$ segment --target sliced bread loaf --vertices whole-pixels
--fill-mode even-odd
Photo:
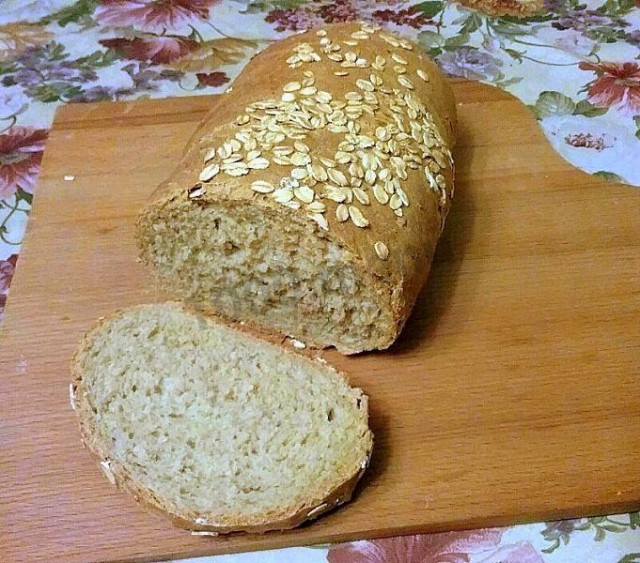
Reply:
[[[372,434],[368,427],[367,398],[361,391],[350,387],[343,376],[332,368],[186,310],[175,303],[137,306],[101,320],[83,339],[72,361],[72,396],[85,444],[98,456],[109,480],[132,493],[135,498],[171,516],[176,524],[201,533],[256,532],[293,527],[348,500],[367,465],[372,447]]]
[[[368,25],[353,23],[332,25],[278,41],[251,60],[234,83],[232,94],[217,97],[208,116],[191,140],[182,159],[138,217],[137,232],[141,259],[152,267],[160,281],[173,295],[213,313],[286,334],[318,347],[334,346],[346,354],[389,347],[399,334],[428,275],[434,251],[454,195],[452,150],[455,138],[456,108],[451,88],[436,65],[415,44]]]

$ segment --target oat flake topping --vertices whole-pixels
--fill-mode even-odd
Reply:
[[[332,222],[350,223],[356,228],[370,229],[376,227],[367,219],[366,210],[372,205],[383,206],[400,219],[411,202],[401,185],[411,173],[423,174],[429,188],[438,194],[443,203],[448,198],[443,170],[452,164],[451,154],[438,130],[430,113],[414,93],[416,84],[407,69],[408,62],[401,53],[414,49],[411,44],[364,23],[347,41],[335,42],[324,29],[316,32],[317,40],[297,44],[286,61],[291,68],[303,69],[299,77],[283,85],[280,99],[264,99],[251,104],[234,120],[240,130],[218,147],[202,147],[203,166],[198,179],[204,187],[221,173],[231,177],[257,174],[273,165],[282,168],[283,176],[278,187],[257,177],[250,185],[257,197],[267,197],[286,207],[306,210],[309,217],[325,230],[330,230]],[[324,57],[337,67],[333,74],[351,85],[342,98],[317,84],[311,65]],[[384,72],[387,59],[379,54],[371,61],[360,56],[358,45],[376,33],[395,50],[388,55],[394,65],[394,76],[387,82],[378,74]],[[334,154],[316,154],[305,141],[317,131],[327,131],[339,136]],[[375,254],[383,261],[389,258],[389,247],[381,240],[374,243]],[[420,83],[429,82],[429,75],[419,68],[415,75]],[[326,201],[334,202],[334,210],[329,216]],[[197,197],[205,190],[199,186],[197,192],[188,195]],[[354,69],[353,77],[347,69]]]

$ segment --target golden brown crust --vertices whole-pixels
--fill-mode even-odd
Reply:
[[[188,202],[191,186],[203,186],[192,193],[194,206],[223,201],[232,205],[257,205],[282,215],[287,220],[295,219],[313,225],[318,235],[336,241],[350,253],[355,264],[363,271],[372,273],[377,292],[387,294],[394,322],[384,330],[389,336],[378,348],[387,348],[400,332],[428,275],[433,255],[453,195],[453,164],[449,156],[455,140],[456,112],[452,90],[437,67],[413,44],[381,31],[363,33],[361,24],[338,24],[290,37],[273,45],[255,57],[237,78],[229,94],[222,96],[193,137],[182,161],[171,176],[159,189],[151,206],[160,207],[177,198]],[[437,131],[435,144],[418,157],[423,160],[415,169],[406,168],[407,177],[398,179],[408,203],[395,213],[391,201],[383,204],[374,197],[371,184],[361,185],[368,195],[368,205],[355,200],[348,207],[358,207],[369,224],[364,228],[356,225],[357,217],[341,221],[336,217],[340,203],[324,196],[324,183],[336,184],[330,179],[312,186],[318,201],[324,205],[325,230],[310,217],[309,208],[303,203],[299,209],[291,209],[276,201],[272,193],[258,193],[250,186],[258,179],[278,188],[283,178],[291,175],[292,167],[272,161],[265,169],[251,170],[247,175],[233,176],[220,172],[208,182],[201,182],[200,173],[210,163],[223,162],[217,157],[204,163],[208,150],[221,146],[243,128],[249,127],[253,121],[243,125],[247,107],[264,100],[280,101],[288,84],[305,84],[305,72],[313,74],[313,88],[330,93],[334,101],[346,99],[347,93],[368,93],[361,87],[374,73],[382,82],[373,93],[379,96],[381,110],[407,95],[423,105]],[[325,126],[308,131],[303,139],[316,163],[320,156],[333,159],[343,134],[337,135]],[[381,111],[365,112],[357,120],[362,132],[374,138],[380,123]],[[339,57],[354,52],[367,66],[354,67],[329,59],[331,45],[340,45]],[[301,46],[321,59],[315,62],[291,63]],[[423,164],[434,166],[431,180],[427,181]],[[371,67],[377,56],[386,60],[383,67]],[[357,349],[340,351],[351,353],[371,348],[364,344]],[[148,207],[140,216],[139,225],[147,219]],[[348,72],[347,76],[337,76],[335,72]],[[421,115],[408,121],[421,122]],[[337,169],[346,170],[347,163]]]
[[[241,518],[232,516],[225,517],[217,516],[215,521],[186,510],[158,496],[131,477],[127,470],[111,457],[108,447],[103,444],[92,420],[91,406],[85,395],[81,358],[90,346],[93,339],[112,319],[127,311],[119,310],[106,317],[101,317],[80,342],[71,362],[72,381],[70,391],[71,405],[76,414],[80,429],[82,441],[91,452],[98,457],[101,469],[111,484],[131,494],[137,502],[148,508],[170,517],[176,526],[197,532],[207,532],[211,535],[239,532],[262,533],[269,531],[293,528],[324,513],[349,500],[358,481],[365,472],[371,456],[373,435],[370,430],[366,437],[368,446],[359,466],[347,475],[342,475],[339,483],[318,498],[309,500],[302,505],[288,507],[268,513]],[[281,353],[303,356],[310,361],[332,371],[334,376],[349,385],[345,374],[336,370],[318,358],[311,356],[310,350],[281,349]],[[243,325],[237,324],[231,326],[225,324],[226,328],[252,339],[274,343],[274,339]],[[368,426],[368,397],[361,392],[360,401],[360,415],[365,425]],[[164,303],[163,306],[169,306],[189,314],[192,310],[179,303]],[[205,322],[216,325],[215,318],[208,317]],[[140,305],[136,307],[148,307],[148,305]]]

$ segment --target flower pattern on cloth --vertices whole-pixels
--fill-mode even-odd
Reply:
[[[327,558],[328,563],[422,563],[428,561],[447,563],[467,563],[473,559],[487,563],[543,563],[543,560],[529,542],[499,546],[502,534],[500,529],[482,529],[484,530],[454,532],[413,536],[397,537],[379,540],[361,541],[329,547]]]
[[[59,104],[221,93],[256,52],[284,36],[321,24],[362,20],[371,22],[417,41],[447,74],[490,83],[512,93],[528,105],[554,148],[571,163],[588,172],[612,180],[640,186],[640,11],[636,0],[448,0],[0,0],[0,319],[4,307],[36,186],[48,129]],[[364,541],[321,548],[301,548],[279,552],[278,561],[385,562],[535,563],[590,560],[605,563],[640,562],[640,514],[631,514],[507,528]],[[266,554],[234,556],[237,561],[266,561]]]

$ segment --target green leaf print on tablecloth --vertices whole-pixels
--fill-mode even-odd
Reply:
[[[593,540],[597,542],[602,542],[607,537],[607,533],[621,533],[631,530],[636,530],[638,526],[639,513],[632,513],[627,515],[628,521],[620,521],[625,516],[619,516],[613,517],[609,516],[593,517],[575,520],[568,520],[548,523],[547,526],[541,533],[543,537],[546,541],[552,544],[540,551],[547,554],[552,553],[561,547],[569,545],[571,538],[577,535],[576,532],[594,531]]]

